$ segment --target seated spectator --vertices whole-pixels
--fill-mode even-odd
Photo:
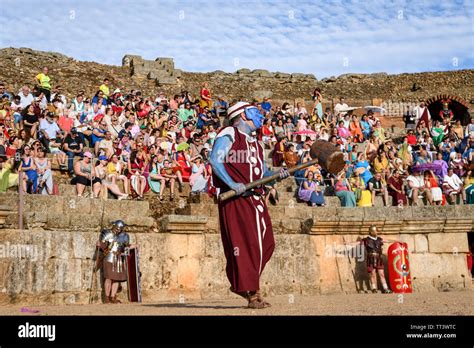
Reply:
[[[21,116],[23,124],[23,129],[27,130],[26,131],[31,137],[36,138],[37,128],[38,130],[39,124],[39,118],[37,113],[35,113],[34,105],[30,104],[27,108],[23,109]]]
[[[104,139],[107,132],[107,126],[106,122],[102,119],[99,123],[99,126],[93,129],[91,136],[91,141],[90,145],[94,150],[95,155],[98,156],[99,154],[99,148],[100,142]]]
[[[163,164],[164,156],[160,153],[152,156],[150,168],[150,173],[148,177],[148,182],[151,189],[154,193],[158,193],[160,201],[163,201],[163,195],[166,184],[166,180],[161,174],[161,169],[163,168]]]
[[[208,179],[206,170],[202,160],[202,155],[197,155],[191,159],[192,167],[192,173],[190,177],[189,181],[191,188],[191,192],[195,193],[204,192],[207,187],[207,183]]]
[[[202,129],[204,125],[205,126],[209,125],[212,121],[212,112],[207,109],[207,107],[205,107],[202,113],[199,113],[198,118],[198,120],[196,125],[196,129]]]
[[[365,114],[364,114],[360,122],[360,127],[364,137],[364,140],[368,140],[370,137],[371,132],[371,128],[370,124],[368,120],[368,116]]]
[[[273,167],[281,167],[283,164],[284,159],[284,155],[286,148],[287,139],[282,132],[281,134],[277,134],[277,143],[276,143],[274,148],[272,157]]]
[[[388,176],[389,170],[389,162],[385,152],[384,152],[382,148],[379,148],[378,153],[378,154],[374,160],[373,165],[374,163],[374,169],[375,173],[377,173],[381,174],[381,176],[384,182],[386,182]]]
[[[442,152],[438,152],[436,155],[436,160],[433,161],[433,164],[440,166],[441,178],[445,178],[443,177],[447,174],[448,168],[448,164],[443,160],[443,156]]]
[[[183,181],[189,181],[189,177],[191,173],[191,167],[189,161],[190,157],[187,151],[190,145],[184,146],[178,144],[177,148],[177,152],[173,153],[172,157],[173,163],[172,161],[172,166],[174,171],[177,176],[180,192],[182,189],[182,185]]]
[[[129,158],[128,163],[128,177],[130,181],[131,187],[136,194],[138,200],[142,200],[145,198],[143,196],[149,187],[147,183],[147,175],[148,177],[147,169],[148,163],[138,156],[141,150],[142,144],[137,145],[137,150],[132,151]]]
[[[412,174],[407,177],[408,191],[408,196],[413,206],[418,206],[418,198],[426,198],[430,205],[432,204],[432,200],[431,191],[428,189],[426,189],[424,179],[419,170],[415,169]]]
[[[407,144],[411,146],[417,145],[418,140],[413,130],[409,128],[408,133],[406,137],[407,139]]]
[[[123,162],[119,161],[119,157],[117,154],[113,154],[110,158],[107,167],[107,179],[118,186],[118,182],[122,181],[124,190],[124,192],[128,197],[130,188],[129,183],[128,177],[124,173],[126,166]]]
[[[453,169],[453,171],[459,178],[464,177],[466,170],[465,172],[465,167],[467,164],[467,160],[465,160],[460,152],[453,152],[452,154],[452,158],[449,164]]]
[[[406,169],[413,164],[413,159],[411,151],[411,147],[408,142],[408,138],[406,137],[405,137],[398,151],[398,157],[402,162],[403,168]]]
[[[39,138],[44,148],[49,149],[49,142],[54,140],[59,137],[61,131],[57,124],[57,122],[55,114],[51,112],[48,112],[45,118],[40,121],[39,128]]]
[[[3,145],[0,145],[0,193],[6,192],[8,188],[14,187],[18,186],[19,176],[17,170],[18,166],[15,162],[13,157],[8,158],[5,153],[5,149]]]
[[[100,154],[104,155],[108,158],[110,158],[114,152],[113,142],[112,137],[112,135],[109,130],[105,132],[105,137],[97,143],[97,153]]]
[[[381,122],[377,120],[375,123],[375,125],[373,128],[373,136],[377,139],[379,143],[384,143],[386,137],[385,134],[385,129],[381,126]]]
[[[314,207],[315,206],[325,206],[324,194],[323,193],[324,187],[322,183],[322,177],[318,180],[315,176],[315,172],[309,171],[306,178],[302,182],[299,188],[298,195],[299,199],[306,202],[310,205]]]
[[[294,141],[293,137],[294,137],[295,126],[294,125],[291,118],[289,117],[288,117],[283,127],[284,129],[284,133],[287,138]]]
[[[421,148],[419,152],[419,154],[416,160],[415,164],[418,165],[429,163],[431,163],[431,160],[426,149],[422,148]]]
[[[392,174],[388,180],[388,190],[389,194],[392,198],[392,206],[403,206],[407,205],[407,197],[405,193],[403,188],[404,184],[403,179],[399,170],[394,170]]]
[[[263,121],[263,125],[260,132],[262,139],[262,141],[267,148],[273,148],[273,143],[272,138],[273,134],[272,130],[271,121],[270,119],[266,119]]]
[[[365,156],[368,161],[371,162],[374,160],[377,155],[378,146],[377,144],[377,140],[375,137],[371,136],[366,146],[365,152]]]
[[[356,201],[354,193],[350,184],[346,178],[345,172],[343,172],[337,176],[337,180],[335,186],[336,196],[340,199],[342,207],[356,207]]]
[[[92,156],[93,158],[92,152],[86,151],[82,159],[78,161],[74,165],[74,171],[75,177],[71,180],[71,184],[76,186],[77,196],[82,197],[87,186],[92,186],[92,198],[98,198],[101,190],[101,180],[96,175],[95,171],[95,167],[92,163]]]
[[[169,160],[165,159],[163,162],[163,166],[161,169],[161,175],[165,180],[166,182],[170,184],[170,192],[171,190],[170,197],[170,201],[173,201],[174,197],[174,186],[175,182],[178,178],[172,164]]]
[[[32,156],[31,155],[31,149],[29,145],[25,145],[22,150],[22,155],[21,164],[19,170],[24,172],[23,181],[22,183],[23,187],[23,191],[27,193],[37,193],[37,187],[38,181],[37,183],[38,176],[36,170],[35,164]]]
[[[355,196],[358,207],[372,207],[372,196],[371,192],[367,189],[367,185],[364,180],[360,174],[366,172],[366,168],[360,167],[353,171],[353,175],[350,180],[350,183]]]
[[[466,193],[463,187],[463,183],[461,179],[454,173],[453,167],[449,167],[447,175],[443,178],[443,187],[446,198],[449,204],[456,204],[457,197],[461,196],[465,205],[466,203]]]
[[[394,150],[390,150],[388,153],[388,157],[389,165],[388,172],[389,174],[394,172],[395,171],[399,171],[400,175],[404,173],[403,162],[397,155],[397,154]]]
[[[298,156],[296,152],[295,153],[295,148],[294,144],[289,144],[287,148],[287,151],[285,151],[284,156],[284,161],[286,165],[287,168],[290,168],[295,167],[298,161]]]
[[[74,156],[82,156],[83,146],[84,146],[83,142],[79,136],[76,128],[72,128],[71,133],[66,136],[64,143],[63,148],[66,154],[68,162],[68,169],[71,176],[74,172],[73,166]]]
[[[440,143],[442,143],[444,136],[444,128],[442,128],[440,123],[439,121],[435,121],[434,125],[431,130],[430,134],[433,140],[433,144],[437,147]]]
[[[344,139],[344,140],[348,138],[351,134],[348,128],[344,125],[344,121],[340,121],[338,124],[337,130],[337,134],[340,138]]]
[[[466,198],[466,203],[469,204],[474,204],[474,171],[470,169],[467,173],[465,181],[465,187],[464,187]]]
[[[21,146],[21,140],[19,137],[15,136],[11,136],[8,140],[8,144],[5,150],[5,152],[6,156],[10,158],[15,156],[16,152],[20,150]]]
[[[45,195],[53,195],[53,177],[51,169],[51,161],[47,158],[45,156],[46,153],[44,148],[40,147],[37,151],[37,157],[34,158],[34,162],[38,178],[38,193]]]
[[[367,160],[366,161],[366,156],[363,152],[359,152],[357,156],[358,160],[354,166],[354,170],[358,170],[359,174],[362,178],[364,182],[366,185],[373,176],[370,170],[370,166]]]
[[[285,130],[284,126],[283,121],[282,119],[279,119],[276,124],[275,129],[275,134],[283,134],[284,137],[285,135]]]
[[[270,202],[273,206],[275,206],[279,204],[279,195],[277,190],[275,186],[276,182],[272,180],[272,182],[265,184],[265,202],[267,206],[268,206]]]
[[[388,193],[386,185],[382,182],[382,174],[376,172],[373,178],[371,178],[368,182],[368,188],[372,195],[372,204],[374,207],[375,203],[375,197],[380,195],[383,199],[384,206],[388,206]]]
[[[364,138],[364,136],[362,132],[362,128],[357,116],[355,115],[352,116],[352,120],[350,123],[349,128],[352,135],[354,139],[354,141],[358,143],[363,142]]]
[[[431,191],[432,201],[433,201],[435,205],[441,205],[443,200],[441,187],[440,189],[438,182],[438,181],[436,177],[432,171],[428,170],[424,172],[424,177],[425,187]]]
[[[122,192],[115,182],[110,179],[107,173],[108,169],[108,159],[104,154],[98,157],[99,163],[95,168],[96,176],[101,180],[102,190],[104,190],[106,195],[110,190],[119,200],[128,199],[128,194]]]

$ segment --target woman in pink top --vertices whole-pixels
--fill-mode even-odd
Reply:
[[[297,127],[298,131],[302,131],[307,129],[307,123],[305,119],[304,118],[304,114],[300,114],[299,116],[299,120],[297,122]]]
[[[338,134],[341,138],[346,139],[351,135],[351,133],[348,128],[345,127],[343,121],[340,121],[338,125],[337,131],[338,129]]]

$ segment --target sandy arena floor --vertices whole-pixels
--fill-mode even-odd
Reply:
[[[22,305],[12,305],[0,306],[0,315],[474,315],[474,291],[454,291],[452,292],[441,292],[406,294],[401,298],[396,294],[365,294],[305,296],[294,296],[294,298],[286,296],[277,296],[266,299],[272,304],[271,308],[260,310],[252,310],[245,307],[246,303],[242,299],[220,300],[189,300],[184,303],[168,302],[133,304],[109,304],[46,306],[28,306],[29,309],[40,310],[37,314],[21,312]]]

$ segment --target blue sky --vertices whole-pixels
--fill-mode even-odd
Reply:
[[[251,1],[221,0],[209,1],[115,0],[0,0],[0,47],[29,47],[35,49],[60,52],[77,59],[119,65],[124,54],[138,54],[149,60],[158,57],[174,57],[176,67],[186,71],[207,72],[217,70],[232,72],[240,68],[265,69],[272,71],[314,73],[319,78],[351,72],[367,73],[384,71],[390,73],[469,69],[474,68],[474,0],[435,1],[431,0],[398,1],[374,0],[329,0],[325,1],[307,0],[255,0]]]

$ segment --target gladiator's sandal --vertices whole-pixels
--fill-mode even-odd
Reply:
[[[255,309],[260,309],[267,308],[271,306],[269,303],[264,301],[259,292],[255,292],[253,295],[249,294],[249,300],[248,298],[249,303],[248,304],[248,308]]]
[[[111,302],[115,304],[119,304],[122,302],[116,298],[118,297],[116,296],[114,296],[112,300],[111,298]]]

